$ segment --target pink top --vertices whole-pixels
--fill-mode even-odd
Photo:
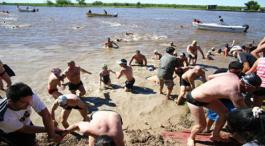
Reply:
[[[261,88],[262,87],[264,87],[265,89],[265,58],[263,57],[264,58],[260,58],[258,62],[257,69],[257,74],[262,80]]]

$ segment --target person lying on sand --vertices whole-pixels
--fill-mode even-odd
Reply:
[[[66,94],[64,95],[60,95],[54,102],[51,109],[51,114],[53,121],[56,127],[58,124],[55,118],[55,112],[58,107],[59,106],[63,108],[61,115],[62,115],[60,119],[63,126],[65,128],[69,127],[69,122],[68,124],[67,120],[72,110],[73,109],[77,109],[80,113],[83,118],[83,121],[88,121],[87,112],[88,109],[86,105],[77,95],[73,94]]]
[[[89,146],[117,146],[125,146],[124,141],[124,136],[123,132],[122,125],[123,124],[121,116],[117,113],[112,111],[98,111],[94,113],[93,113],[91,117],[91,121],[87,122],[80,122],[72,125],[64,131],[68,133],[75,131],[79,131],[85,135],[89,135]]]
[[[130,67],[133,60],[135,60],[135,64],[141,66],[146,66],[147,65],[147,61],[146,57],[142,54],[141,53],[139,50],[136,50],[136,54],[132,57],[129,63]]]

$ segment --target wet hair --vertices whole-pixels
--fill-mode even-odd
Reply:
[[[166,53],[173,54],[175,50],[173,47],[170,47],[166,48]]]
[[[21,82],[17,83],[16,83],[12,85],[7,89],[6,94],[7,98],[13,101],[13,102],[17,102],[18,101],[22,98],[27,96],[31,96],[33,95],[33,91],[32,90],[29,86]]]
[[[242,71],[243,67],[243,64],[238,61],[232,61],[231,63],[230,61],[228,68],[231,69],[241,69]]]
[[[136,50],[136,54],[137,52],[139,55],[140,51],[141,50]]]
[[[252,108],[247,108],[249,109],[238,109],[229,113],[227,122],[229,129],[230,132],[235,132],[238,134],[248,142],[250,141],[257,140],[258,143],[264,145],[265,143],[265,113],[264,111],[260,113],[259,114],[259,118],[253,116]]]
[[[112,138],[106,135],[100,135],[102,136],[98,136],[95,140],[95,145],[93,146],[116,146],[116,145]]]

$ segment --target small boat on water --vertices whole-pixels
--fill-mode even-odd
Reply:
[[[92,13],[87,13],[85,14],[89,17],[118,17],[118,14],[106,14]]]
[[[38,9],[34,9],[36,8],[30,9],[28,7],[25,9],[21,9],[18,5],[17,7],[18,11],[21,12],[38,12],[40,10]]]
[[[242,32],[246,33],[249,28],[249,26],[247,25],[238,26],[232,25],[219,24],[215,23],[204,23],[200,21],[193,21],[192,23],[193,27],[198,28],[196,29],[207,30],[216,31],[233,32]]]

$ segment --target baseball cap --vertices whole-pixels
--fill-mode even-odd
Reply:
[[[117,62],[119,65],[123,64],[127,64],[127,60],[126,59],[122,59]]]
[[[252,74],[247,74],[244,76],[243,76],[241,80],[246,84],[247,84],[253,87],[259,87],[261,85],[262,81],[260,77],[254,73],[250,73]]]

